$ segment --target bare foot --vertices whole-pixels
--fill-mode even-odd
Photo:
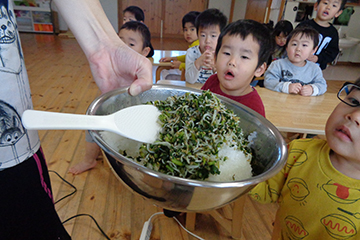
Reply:
[[[71,173],[75,175],[79,174],[85,171],[89,170],[93,168],[97,165],[97,161],[95,160],[93,161],[82,161],[69,169],[69,173]]]

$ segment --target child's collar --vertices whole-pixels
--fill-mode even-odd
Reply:
[[[323,27],[328,27],[332,25],[327,21],[322,21],[316,18],[313,20],[319,25]]]

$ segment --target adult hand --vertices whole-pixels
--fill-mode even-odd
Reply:
[[[88,56],[90,67],[96,83],[103,94],[114,89],[130,86],[129,93],[132,95],[136,95],[151,88],[152,84],[152,64],[148,59],[136,53],[124,44],[118,44],[120,45],[109,46],[105,46],[93,54]]]
[[[85,54],[89,62],[94,79],[103,94],[104,93],[117,88],[130,86],[129,93],[132,95],[136,95],[143,91],[150,89],[152,85],[152,65],[149,60],[132,50],[121,41],[103,10],[99,0],[54,0],[56,6],[74,35]]]
[[[303,86],[299,83],[293,83],[289,85],[289,93],[293,94],[297,94],[301,91],[302,87]]]

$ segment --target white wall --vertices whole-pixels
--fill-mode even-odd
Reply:
[[[100,0],[100,2],[110,22],[114,28],[117,33],[118,31],[118,1],[112,0]]]
[[[114,28],[117,33],[118,30],[118,14],[117,16],[118,6],[117,1],[113,0],[100,0],[100,2],[110,22]],[[60,31],[67,31],[68,29],[68,27],[66,23],[60,13],[58,14],[59,22],[59,27]],[[55,4],[52,4],[52,8],[54,11],[58,11]]]
[[[245,17],[246,10],[247,4],[247,0],[236,0],[235,2],[233,14],[233,21],[239,20],[240,19],[244,19]]]
[[[231,0],[220,0],[222,1],[216,0],[209,0],[208,8],[216,8],[220,10],[223,14],[227,16],[228,20],[230,16]]]

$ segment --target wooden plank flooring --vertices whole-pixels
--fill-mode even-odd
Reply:
[[[143,223],[154,213],[162,210],[150,204],[139,196],[131,193],[112,173],[107,163],[100,159],[94,169],[75,176],[67,173],[69,168],[83,159],[85,146],[84,131],[61,131],[39,131],[42,145],[47,161],[50,170],[54,170],[77,188],[76,194],[56,204],[56,208],[61,219],[65,220],[77,214],[89,214],[93,216],[107,235],[112,239],[118,239],[135,240],[139,239]],[[92,78],[90,70],[86,59],[75,39],[62,38],[52,35],[30,34],[21,33],[21,39],[33,97],[34,108],[40,110],[83,114],[89,105],[100,93]],[[246,197],[243,231],[244,239],[249,240],[270,239],[276,205],[261,205]],[[195,239],[183,230],[179,226],[173,219],[161,215],[155,217],[151,239],[162,240],[190,240]],[[89,217],[82,216],[69,221],[64,225],[74,240],[92,239],[105,239]],[[196,227],[194,233],[205,239],[218,240],[231,239],[230,234],[207,214],[197,214]],[[56,201],[74,190],[57,177],[54,173],[50,173],[54,197]],[[187,45],[183,40],[167,41],[152,40],[155,49],[170,50],[170,47],[186,51]],[[184,216],[179,217],[184,222]]]

